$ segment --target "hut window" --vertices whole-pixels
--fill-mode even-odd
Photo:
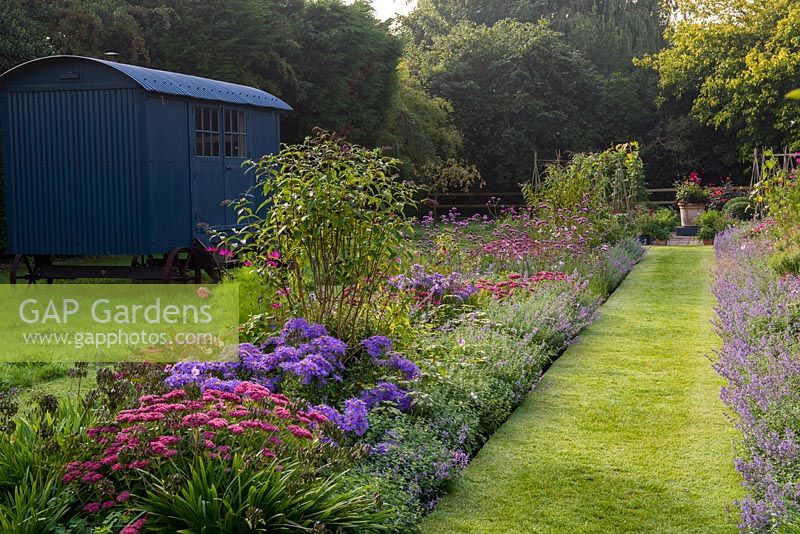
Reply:
[[[241,111],[225,109],[225,155],[229,157],[247,157],[247,117],[245,112]]]
[[[195,106],[195,155],[205,157],[220,157],[220,136],[219,109],[214,107]]]

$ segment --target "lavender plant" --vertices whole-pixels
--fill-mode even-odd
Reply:
[[[762,232],[756,233],[748,226],[728,230],[718,235],[715,244],[718,265],[715,292],[718,300],[716,325],[723,342],[715,368],[727,381],[720,396],[734,414],[737,428],[742,432],[741,455],[734,463],[743,478],[748,494],[737,503],[740,513],[740,529],[745,532],[777,531],[795,526],[800,518],[800,410],[797,403],[800,393],[800,279],[794,276],[779,277],[766,265],[772,249],[772,238]]]

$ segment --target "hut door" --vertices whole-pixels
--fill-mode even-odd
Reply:
[[[239,198],[251,188],[253,177],[241,165],[249,158],[248,149],[248,114],[244,111],[225,108],[223,112],[224,118],[224,165],[225,172],[224,179],[226,199],[234,200]],[[230,208],[226,213],[226,224],[233,225],[238,224],[236,212]]]
[[[194,106],[194,124],[195,136],[192,181],[191,187],[192,209],[193,224],[195,229],[195,235],[203,235],[206,227],[218,227],[226,224],[226,212],[230,210],[223,205],[226,195],[223,168],[224,163],[221,133],[221,108],[217,106]]]

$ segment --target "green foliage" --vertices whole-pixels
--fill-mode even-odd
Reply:
[[[73,496],[68,492],[64,492],[59,483],[58,471],[44,472],[38,472],[26,471],[18,485],[11,489],[5,496],[4,502],[0,502],[0,531],[21,534],[38,534],[44,532],[51,532],[64,520],[73,504]]]
[[[465,150],[489,184],[506,186],[530,179],[533,171],[534,152],[552,153],[567,146],[574,148],[588,148],[592,143],[588,133],[592,116],[586,113],[597,103],[596,87],[600,82],[588,63],[564,42],[563,36],[542,24],[538,25],[505,20],[489,28],[465,22],[454,27],[450,33],[435,40],[430,50],[420,54],[411,72],[417,72],[433,94],[441,96],[453,104],[455,123],[464,134]]]
[[[145,497],[136,502],[136,507],[148,515],[148,529],[157,532],[210,532],[243,533],[258,531],[279,532],[337,532],[348,533],[385,531],[384,526],[391,514],[389,509],[382,510],[367,487],[347,489],[344,473],[329,477],[307,477],[307,473],[296,464],[288,464],[278,468],[274,465],[260,470],[254,470],[238,455],[232,459],[230,464],[199,459],[184,472],[179,472],[175,479],[166,481],[154,477]]]
[[[415,186],[399,181],[395,173],[396,160],[384,157],[381,152],[347,144],[342,140],[328,134],[321,134],[298,145],[285,146],[279,154],[265,157],[250,164],[258,179],[260,194],[267,200],[257,207],[249,195],[236,203],[240,221],[244,226],[226,237],[226,243],[243,259],[252,261],[256,270],[268,286],[280,296],[289,313],[328,326],[337,338],[350,339],[361,335],[373,325],[386,325],[388,306],[381,291],[391,276],[398,272],[399,262],[405,253],[405,236],[411,234],[411,226],[405,215],[406,209],[414,207]]]
[[[550,22],[552,27],[565,35],[568,42],[604,72],[629,70],[631,59],[640,55],[658,51],[662,45],[662,32],[668,19],[668,10],[660,0],[650,0],[603,2],[595,0],[577,2],[565,0],[420,0],[416,9],[403,20],[404,28],[416,44],[431,44],[438,37],[448,33],[461,22],[467,21],[480,25],[491,26],[504,19],[512,19],[534,23],[544,19]]]
[[[797,186],[797,171],[782,166],[771,150],[765,150],[765,162],[762,166],[763,177],[755,186],[751,194],[751,200],[760,207],[765,205],[769,215],[774,218],[783,242],[792,242],[800,247],[800,190]]]
[[[654,102],[658,89],[656,73],[634,67],[630,59],[659,51],[664,45],[662,33],[670,17],[671,5],[660,0],[623,0],[611,2],[592,0],[576,2],[565,0],[420,0],[415,10],[402,20],[402,28],[413,45],[408,56],[417,60],[435,50],[437,41],[456,31],[461,23],[466,22],[489,27],[508,19],[534,24],[547,20],[552,29],[563,34],[564,44],[590,62],[589,69],[604,74],[592,81],[592,96],[588,98],[581,94],[575,97],[592,119],[581,124],[580,137],[568,135],[561,129],[551,130],[550,143],[532,142],[519,158],[527,158],[528,166],[522,176],[530,177],[533,151],[538,151],[540,159],[556,157],[557,151],[597,150],[625,139],[638,139],[650,159],[661,158],[661,165],[653,164],[648,167],[648,175],[652,183],[671,183],[674,178],[673,170],[688,158],[686,154],[673,154],[667,148],[685,140],[675,136],[684,132],[674,129],[668,131],[667,124],[674,119],[673,114],[659,114]],[[509,65],[509,75],[515,76],[516,88],[505,93],[506,98],[517,103],[524,98],[529,98],[558,113],[560,104],[537,92],[537,78],[511,70],[514,64],[519,64],[518,55],[498,56],[498,63],[505,60]],[[503,132],[503,137],[512,137],[513,124],[507,125],[498,122],[493,132]],[[716,162],[718,157],[703,145],[703,153],[691,155]],[[492,170],[479,164],[484,175],[493,185],[496,181]],[[452,89],[463,93],[472,90],[465,85]],[[502,90],[494,89],[493,96],[502,97]],[[496,105],[490,100],[484,103],[491,109]],[[438,91],[434,94],[446,96],[444,92]]]
[[[796,106],[781,97],[800,82],[800,45],[796,38],[800,28],[800,6],[794,0],[779,0],[772,2],[752,2],[745,0],[727,2],[705,1],[679,2],[678,9],[685,15],[675,19],[666,35],[670,46],[647,62],[659,72],[663,97],[687,98],[691,103],[693,115],[702,123],[737,136],[739,156],[744,160],[751,157],[753,145],[793,146],[800,143],[800,125],[796,120]]]
[[[382,444],[382,453],[372,455],[360,469],[362,476],[370,480],[386,480],[394,489],[384,494],[388,502],[402,512],[395,519],[397,532],[414,532],[418,521],[424,512],[411,496],[417,496],[426,501],[434,499],[448,487],[447,477],[440,476],[451,461],[451,452],[457,445],[459,428],[467,420],[459,419],[457,424],[451,427],[444,420],[453,416],[449,413],[435,421],[425,417],[414,417],[391,410],[377,410],[369,416],[370,429],[365,437],[368,442]]]
[[[645,212],[635,216],[634,223],[638,235],[648,237],[655,240],[668,240],[677,225],[677,215],[674,210],[667,208],[663,208],[653,212]]]
[[[280,92],[298,110],[287,118],[286,128],[282,128],[288,141],[300,141],[315,127],[341,132],[358,143],[375,145],[377,135],[385,126],[388,110],[395,87],[396,67],[402,52],[400,40],[389,32],[386,23],[379,23],[374,17],[371,5],[365,0],[346,3],[339,0],[302,1],[300,14],[291,21],[292,27],[280,37],[263,28],[273,28],[272,20],[257,30],[267,41],[292,43],[286,57],[296,76],[296,90]]]
[[[713,240],[716,235],[726,229],[733,225],[733,220],[725,214],[719,211],[713,210],[709,210],[700,215],[697,220],[698,229],[697,238],[704,240]]]
[[[639,155],[639,145],[635,142],[620,144],[600,153],[577,154],[565,165],[552,164],[547,166],[545,181],[540,189],[528,184],[523,187],[523,193],[528,204],[532,206],[545,201],[557,208],[571,209],[581,203],[586,194],[590,199],[591,218],[614,212],[628,212],[646,197],[643,163]]]
[[[398,68],[398,86],[392,98],[386,125],[379,139],[380,144],[388,147],[388,152],[402,161],[402,172],[433,193],[453,191],[467,191],[482,184],[481,175],[475,167],[465,164],[462,159],[464,137],[452,122],[452,105],[443,98],[430,96],[425,90],[419,80],[410,74],[407,63],[402,63]]]
[[[775,252],[769,259],[769,266],[780,275],[784,275],[789,274],[797,276],[800,275],[800,251],[793,247],[789,248],[783,247]]]
[[[724,206],[722,211],[731,218],[742,221],[754,218],[755,214],[755,207],[749,197],[736,197],[729,200]]]
[[[0,18],[3,22],[2,35],[0,39],[0,74],[17,65],[32,58],[51,54],[54,50],[40,24],[33,16],[39,9],[33,2],[21,2],[17,0],[1,0],[0,5]]]

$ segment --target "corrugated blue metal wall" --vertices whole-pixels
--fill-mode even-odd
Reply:
[[[144,202],[148,216],[141,219],[146,252],[154,254],[166,252],[177,246],[184,246],[190,244],[193,236],[190,209],[190,146],[194,139],[193,132],[190,140],[190,130],[188,112],[190,105],[186,101],[143,94],[145,116],[144,137],[146,141],[147,153],[144,170],[142,187]]]
[[[11,152],[6,156],[7,167],[8,247],[10,251],[37,254],[50,253],[84,255],[135,253],[142,250],[141,228],[140,153],[137,133],[140,120],[135,105],[138,92],[134,89],[86,89],[80,90],[8,92],[8,143]]]
[[[259,110],[252,112],[252,119],[251,121],[253,134],[251,144],[251,159],[256,160],[266,154],[278,153],[280,136],[279,128],[280,120],[278,112],[273,111]]]

